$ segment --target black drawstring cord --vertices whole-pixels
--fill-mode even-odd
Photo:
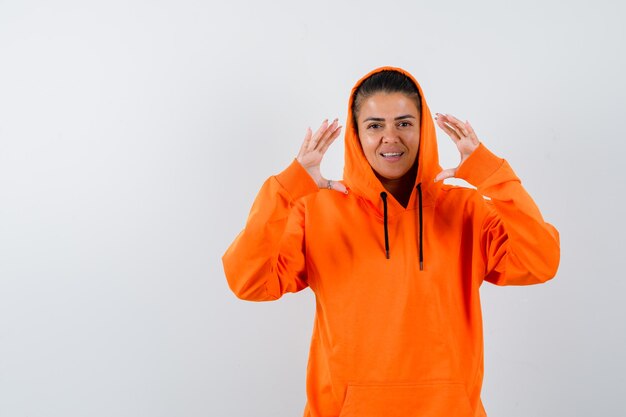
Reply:
[[[419,258],[420,270],[424,271],[423,270],[424,259],[423,250],[423,200],[421,182],[416,186],[418,194],[419,214]],[[388,219],[387,196],[387,192],[381,192],[380,195],[383,202],[384,231],[385,245],[386,258],[390,260],[390,253],[388,231]]]
[[[422,204],[422,193],[421,182],[417,186],[419,206],[419,254],[420,270],[423,270],[423,227]]]
[[[387,198],[387,193],[382,191],[380,195],[383,202],[384,214],[384,230],[385,244],[386,258],[390,260],[390,255],[388,233],[388,227]]]

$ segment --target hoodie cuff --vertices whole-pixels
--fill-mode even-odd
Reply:
[[[498,157],[487,149],[481,142],[477,148],[472,153],[459,167],[455,176],[462,179],[475,186],[478,187],[482,184],[501,167],[505,160]]]
[[[292,163],[283,171],[277,175],[275,177],[279,184],[286,190],[293,200],[295,200],[318,191],[320,189],[308,173],[295,158]]]

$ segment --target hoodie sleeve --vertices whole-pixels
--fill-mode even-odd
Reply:
[[[544,221],[538,208],[508,163],[491,153],[482,143],[459,168],[456,176],[465,180],[478,188],[478,192],[491,200],[485,200],[485,213],[480,232],[480,237],[486,266],[484,279],[497,285],[527,285],[545,282],[555,276],[559,265],[560,253],[559,234],[555,227]]]
[[[296,292],[308,287],[305,271],[304,242],[304,213],[302,201],[298,201],[301,197],[318,191],[318,187],[301,165],[295,159],[290,166],[278,175],[270,177],[262,186],[252,206],[244,229],[236,238],[222,257],[225,274],[230,288],[241,299],[253,301],[266,301],[279,299],[285,292]]]

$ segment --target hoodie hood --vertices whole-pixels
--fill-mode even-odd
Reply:
[[[403,69],[389,66],[375,69],[364,76],[352,88],[348,106],[348,114],[345,132],[345,150],[344,181],[350,189],[373,203],[378,207],[381,200],[380,194],[385,190],[366,158],[361,146],[357,131],[357,127],[353,122],[352,106],[355,99],[355,94],[360,85],[369,77],[374,74],[386,70],[391,70],[399,72],[409,77],[417,87],[421,97],[420,143],[417,156],[418,160],[418,170],[412,194],[407,209],[416,205],[416,193],[415,188],[421,183],[425,207],[433,203],[438,190],[441,186],[441,182],[434,183],[435,176],[442,170],[439,164],[435,128],[432,116],[421,87],[412,75]],[[405,209],[392,197],[389,201],[389,211],[391,215]]]

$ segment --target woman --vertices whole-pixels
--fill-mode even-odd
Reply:
[[[555,276],[559,261],[558,231],[545,221],[507,162],[493,155],[479,140],[471,125],[448,115],[437,115],[436,122],[456,144],[462,158],[458,168],[443,170],[439,167],[434,123],[418,82],[401,68],[381,67],[364,76],[352,90],[346,127],[344,182],[327,181],[319,171],[324,153],[341,132],[337,122],[325,123],[313,134],[309,128],[297,158],[287,169],[266,181],[254,203],[247,224],[222,258],[230,289],[243,300],[276,300],[287,292],[296,292],[310,286],[316,297],[316,313],[309,357],[305,417],[486,416],[480,397],[483,374],[483,342],[479,287],[485,280],[498,285],[525,285],[545,282]],[[477,190],[443,184],[441,180],[455,176],[477,186]]]

